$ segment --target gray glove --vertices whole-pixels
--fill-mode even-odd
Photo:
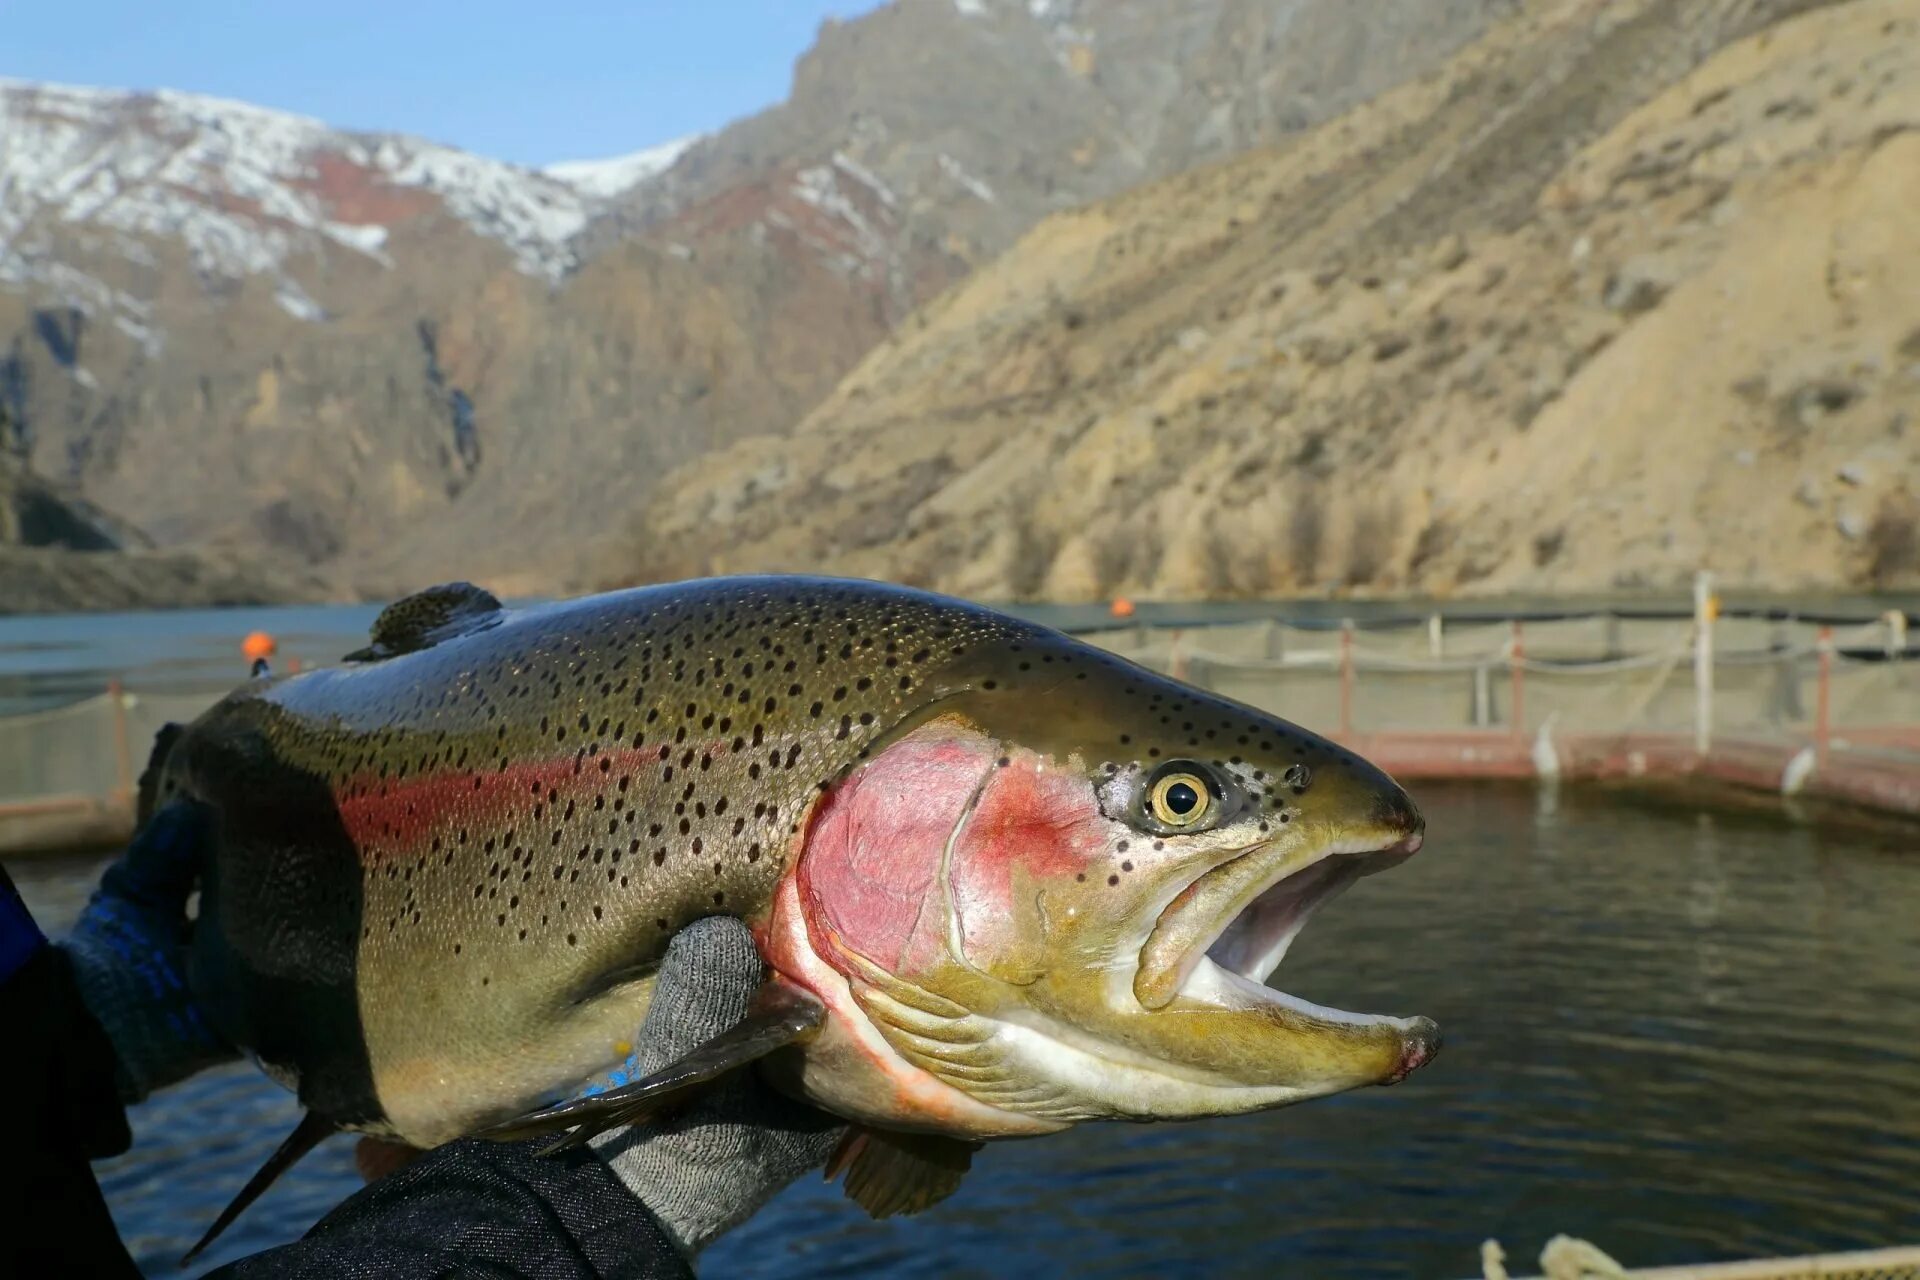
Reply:
[[[748,1067],[717,1081],[683,1109],[652,1122],[609,1131],[590,1144],[626,1186],[657,1217],[681,1249],[690,1256],[752,1214],[782,1188],[827,1160],[845,1129],[842,1121],[775,1092]],[[657,1071],[743,1019],[765,972],[746,925],[731,917],[711,917],[694,922],[672,938],[638,1042],[638,1077]]]
[[[107,872],[61,948],[69,958],[81,998],[112,1044],[117,1060],[116,1083],[122,1102],[134,1102],[201,1069],[237,1057],[236,1050],[213,1030],[191,999],[186,976],[188,925],[185,906],[201,870],[204,851],[204,815],[197,807],[183,804],[160,810]]]

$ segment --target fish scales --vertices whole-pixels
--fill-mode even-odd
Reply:
[[[243,893],[221,915],[234,949],[217,963],[270,976],[293,956],[327,953],[338,982],[351,982],[363,1020],[371,1080],[313,1080],[306,1094],[362,1093],[347,1110],[360,1127],[436,1142],[472,1124],[472,1115],[425,1116],[449,1096],[498,1093],[503,1077],[523,1076],[530,1097],[605,1060],[608,1046],[631,1039],[645,1010],[648,972],[675,931],[704,914],[763,912],[810,799],[950,672],[1037,633],[997,614],[912,595],[837,584],[725,580],[693,587],[635,591],[542,609],[406,656],[240,691],[193,732],[180,763],[185,787],[243,823],[221,869]],[[337,801],[338,828],[300,850],[264,849],[244,820],[279,831],[282,817],[242,797],[258,783],[247,758],[269,761]],[[339,1018],[320,1027],[327,1044],[269,1042],[286,1075],[335,1057]],[[340,888],[296,911],[252,870],[308,896],[311,884],[338,882],[350,856],[358,871],[357,895]],[[509,980],[529,962],[558,971],[538,985]],[[243,1042],[264,1000],[241,994]],[[272,920],[273,933],[254,938],[247,923]],[[288,931],[314,935],[289,952]]]
[[[726,912],[751,924],[777,986],[826,1010],[819,1038],[768,1062],[770,1079],[846,1117],[906,1131],[980,1138],[1050,1130],[1087,1117],[1161,1118],[1252,1110],[1405,1075],[1437,1045],[1430,1022],[1328,1011],[1259,986],[1317,902],[1420,847],[1420,817],[1403,791],[1362,759],[1285,721],[1172,681],[1053,631],[968,603],[880,584],[805,578],[734,578],[652,587],[509,612],[474,587],[440,587],[392,606],[357,662],[240,689],[180,734],[163,763],[161,799],[203,803],[218,819],[192,964],[196,993],[224,1031],[331,1123],[427,1147],[568,1097],[630,1056],[668,940],[693,919]]]

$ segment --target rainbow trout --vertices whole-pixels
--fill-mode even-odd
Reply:
[[[1158,675],[1059,633],[952,599],[874,583],[803,578],[733,578],[664,585],[515,611],[462,583],[394,603],[343,667],[249,683],[170,738],[156,759],[154,802],[205,805],[213,834],[190,970],[197,997],[224,1033],[300,1096],[309,1118],[227,1216],[322,1135],[339,1127],[427,1148],[466,1134],[588,1133],[641,1118],[677,1089],[754,1061],[773,1083],[853,1123],[843,1160],[850,1190],[875,1213],[920,1208],[952,1190],[979,1140],[1046,1133],[1091,1119],[1159,1120],[1246,1113],[1406,1076],[1438,1048],[1432,1022],[1327,1009],[1265,985],[1312,910],[1359,878],[1417,851],[1424,823],[1406,793],[1379,769],[1296,725]],[[749,923],[768,966],[758,1013],[657,1078],[623,1079],[668,939],[688,922],[719,912]]]

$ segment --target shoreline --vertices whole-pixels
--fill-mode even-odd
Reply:
[[[1904,761],[1873,754],[1877,745],[1920,751],[1920,727],[1856,735],[1830,745],[1823,762],[1813,744],[1732,739],[1699,753],[1688,735],[1639,732],[1541,735],[1528,740],[1503,731],[1398,732],[1337,736],[1332,740],[1372,761],[1403,783],[1530,785],[1540,789],[1565,785],[1589,795],[1612,793],[1708,811],[1776,811],[1783,806],[1796,822],[1920,826],[1920,772]],[[0,804],[0,858],[61,857],[108,851],[125,843],[134,831],[133,797],[68,795]]]
[[[395,593],[359,590],[312,567],[302,572],[191,547],[91,553],[51,548],[0,548],[1,619],[27,620],[123,613],[168,613],[220,608],[376,607],[435,584],[425,579]],[[1363,585],[1291,593],[1158,598],[1132,595],[1126,615],[1111,614],[1112,600],[968,596],[984,606],[1015,614],[1034,613],[1079,619],[1068,630],[1108,630],[1147,625],[1208,625],[1226,620],[1337,624],[1347,611],[1372,621],[1420,621],[1433,613],[1464,621],[1487,617],[1541,620],[1608,612],[1624,617],[1687,614],[1692,610],[1689,582],[1680,578],[1661,586],[1555,593],[1511,589],[1420,594]],[[1898,610],[1920,624],[1920,586],[1876,587],[1868,581],[1781,587],[1731,581],[1718,585],[1724,615],[1850,621]],[[669,585],[673,578],[543,592],[494,592],[508,603],[534,604],[638,587]]]
[[[1658,793],[1703,808],[1751,808],[1756,802],[1795,803],[1822,808],[1841,816],[1920,823],[1920,774],[1909,761],[1875,755],[1877,746],[1920,751],[1920,727],[1855,733],[1830,745],[1823,759],[1814,743],[1731,739],[1697,752],[1690,734],[1645,732],[1541,734],[1527,739],[1502,731],[1409,731],[1351,735],[1337,740],[1404,782],[1500,782]]]

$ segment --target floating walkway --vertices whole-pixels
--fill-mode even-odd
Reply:
[[[1920,819],[1920,729],[1880,732],[1868,737],[1852,737],[1826,750],[1792,740],[1719,740],[1703,753],[1688,734],[1644,732],[1539,734],[1530,741],[1506,735],[1468,732],[1357,734],[1342,742],[1402,780],[1531,779],[1549,782],[1606,782],[1665,787],[1710,784]]]

